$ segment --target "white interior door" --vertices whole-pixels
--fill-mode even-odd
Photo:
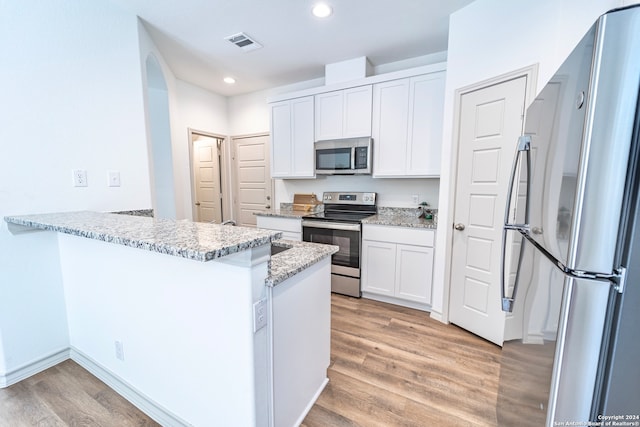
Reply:
[[[195,192],[196,217],[196,221],[205,222],[213,222],[220,223],[222,219],[222,198],[220,164],[220,139],[203,135],[194,135],[193,146],[193,160]]]
[[[451,273],[450,321],[500,346],[504,340],[505,316],[501,309],[500,290],[502,229],[509,176],[517,140],[522,133],[527,80],[525,76],[463,94],[461,98],[459,124],[458,158]]]
[[[272,181],[270,176],[269,151],[269,135],[257,135],[259,136],[232,137],[234,154],[236,189],[234,197],[235,205],[235,219],[238,225],[256,227],[256,212],[263,212],[272,208],[273,194]]]

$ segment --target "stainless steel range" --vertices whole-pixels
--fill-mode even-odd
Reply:
[[[376,193],[370,192],[323,192],[324,212],[317,213],[304,216],[302,220],[303,241],[335,245],[339,247],[339,251],[332,256],[332,277],[331,288],[333,292],[356,297],[361,297],[360,277],[362,220],[377,213]]]

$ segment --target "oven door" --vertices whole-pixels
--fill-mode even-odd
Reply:
[[[303,241],[324,244],[331,244],[339,247],[339,251],[332,256],[332,271],[335,273],[348,275],[354,277],[359,277],[360,261],[360,247],[361,229],[360,224],[307,220],[302,220]]]

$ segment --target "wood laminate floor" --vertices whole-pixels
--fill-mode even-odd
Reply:
[[[330,381],[302,424],[306,427],[345,426],[497,426],[496,409],[501,348],[455,326],[443,324],[430,318],[428,313],[369,300],[352,298],[332,294],[332,319],[331,362],[328,373]]]
[[[332,311],[331,364],[328,373],[329,383],[303,422],[303,427],[378,426],[496,426],[496,404],[498,389],[500,348],[457,327],[432,320],[427,313],[365,299],[358,299],[332,294]],[[158,426],[155,422],[73,361],[69,360],[10,387],[0,390],[0,427],[45,426]]]
[[[90,373],[71,360],[67,360],[59,364],[9,387],[0,390],[0,427],[29,427],[33,426],[52,427],[81,426],[125,427],[134,426],[160,426],[158,424]]]

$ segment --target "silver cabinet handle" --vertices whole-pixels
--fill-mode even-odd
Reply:
[[[454,228],[459,231],[461,231],[465,229],[465,225],[461,223],[458,223],[454,225]]]

